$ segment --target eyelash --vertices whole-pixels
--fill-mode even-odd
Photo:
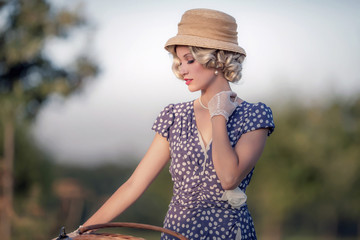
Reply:
[[[194,58],[193,60],[191,60],[187,61],[187,64],[191,64],[195,62]],[[181,66],[182,64],[183,63],[178,64]]]

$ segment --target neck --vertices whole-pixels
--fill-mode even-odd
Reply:
[[[205,89],[201,90],[201,97],[202,103],[206,105],[207,106],[208,101],[216,94],[222,91],[231,91],[231,89],[229,83],[226,79],[221,79],[219,78],[210,85],[212,86],[210,86]]]

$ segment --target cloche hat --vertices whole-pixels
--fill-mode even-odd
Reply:
[[[246,53],[244,49],[238,45],[237,34],[237,26],[235,18],[223,12],[209,9],[192,9],[187,11],[183,14],[180,22],[178,25],[178,32],[176,36],[169,39],[165,44],[165,48],[168,52],[170,46],[178,45],[182,45],[199,47],[217,49],[230,51],[240,53],[246,55]]]

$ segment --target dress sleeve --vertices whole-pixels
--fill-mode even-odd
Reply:
[[[263,103],[259,102],[261,103],[254,104],[249,110],[247,115],[244,120],[244,125],[242,134],[259,129],[263,128],[267,128],[268,130],[268,136],[274,131],[275,125],[273,119],[272,110],[267,106]]]
[[[174,122],[174,116],[173,112],[174,108],[174,104],[170,104],[164,108],[160,113],[154,123],[152,127],[152,131],[153,130],[169,140],[170,134],[170,129]]]

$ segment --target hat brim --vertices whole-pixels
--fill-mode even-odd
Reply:
[[[168,52],[170,46],[179,45],[191,46],[207,48],[223,50],[230,51],[243,54],[246,56],[246,53],[244,49],[236,44],[221,41],[217,40],[200,37],[196,36],[186,35],[178,35],[172,38],[171,38],[167,41],[165,45],[165,48]]]

